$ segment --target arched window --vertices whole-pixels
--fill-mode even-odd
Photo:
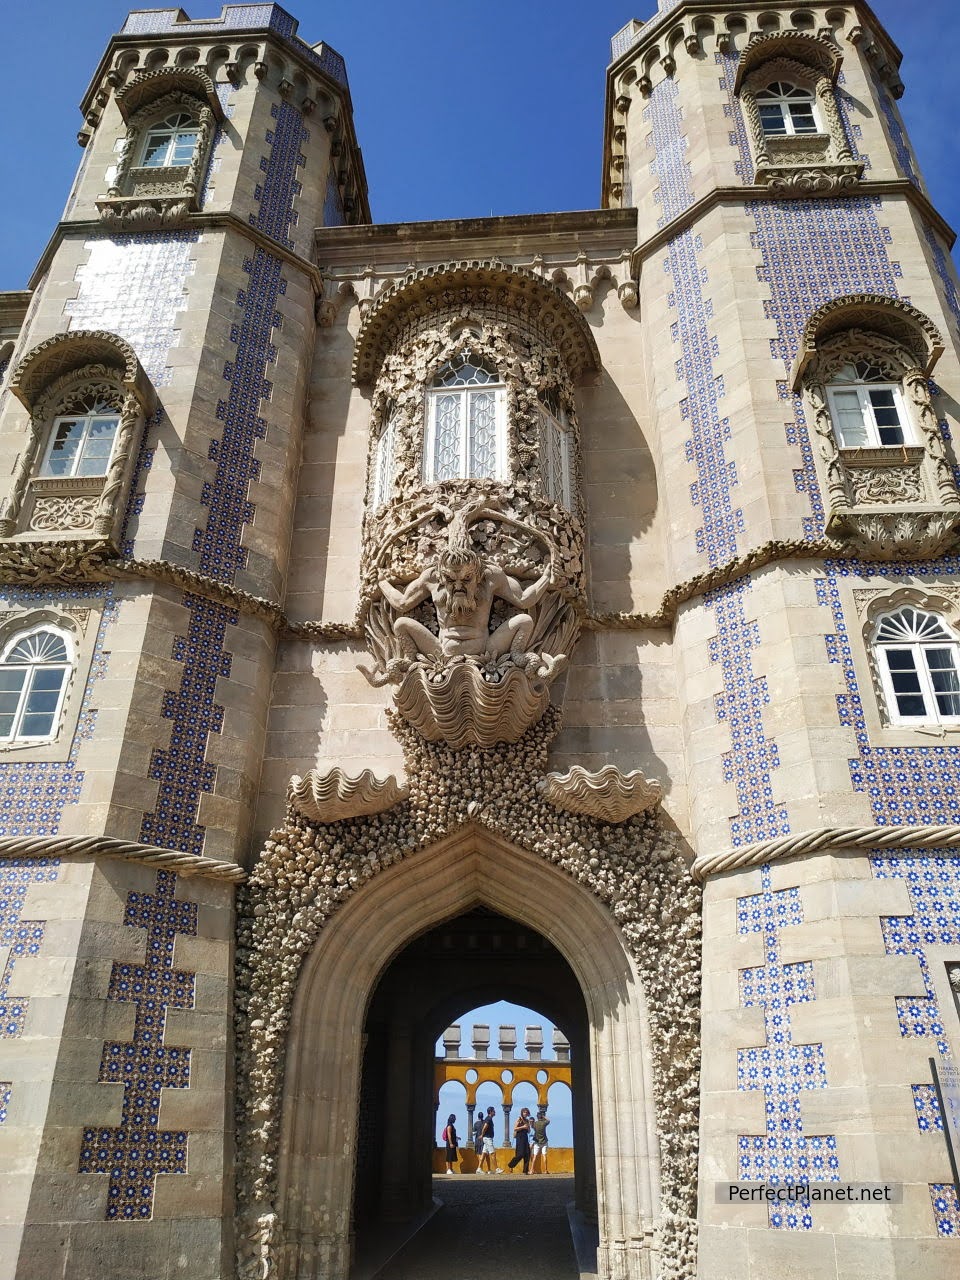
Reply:
[[[821,132],[814,108],[814,94],[810,89],[785,81],[776,80],[757,92],[755,96],[763,132],[766,136],[788,136]]]
[[[891,719],[895,723],[925,722],[960,723],[960,644],[956,635],[940,616],[911,606],[906,606],[879,619],[874,636],[874,644]]]
[[[189,165],[194,155],[200,130],[199,120],[187,112],[175,112],[149,129],[145,136],[139,163],[144,168],[176,167]]]
[[[841,446],[850,448],[904,445],[908,440],[909,431],[899,383],[891,382],[880,366],[867,360],[859,360],[845,365],[834,374],[827,387],[831,416]]]
[[[371,488],[371,507],[375,510],[390,500],[393,492],[393,478],[396,432],[396,424],[392,404],[387,411],[387,420],[376,440],[372,465]]]
[[[74,412],[56,417],[53,422],[49,440],[38,472],[40,476],[61,477],[84,476],[104,476],[107,472],[120,417],[114,407],[94,395],[77,403]]]
[[[49,626],[40,626],[14,636],[5,646],[0,663],[0,741],[39,741],[51,738],[56,732],[72,665],[72,646],[66,633]]]
[[[429,482],[463,478],[506,479],[506,450],[505,389],[496,373],[465,351],[442,367],[428,392],[424,457],[424,480]]]
[[[571,460],[571,435],[566,412],[556,395],[548,393],[540,402],[540,467],[545,496],[570,510],[572,506]]]

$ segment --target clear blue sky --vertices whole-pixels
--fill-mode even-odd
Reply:
[[[597,207],[599,194],[604,78],[611,36],[632,17],[649,18],[656,0],[472,0],[405,0],[292,0],[285,6],[300,19],[300,35],[311,42],[326,40],[346,57],[375,221],[400,221]],[[0,216],[0,289],[23,287],[62,210],[80,152],[74,137],[81,123],[77,105],[110,34],[119,29],[130,5],[119,0],[46,0],[38,5],[5,5],[5,95],[12,127],[3,132],[4,172],[8,194]],[[960,200],[955,85],[960,16],[958,0],[875,0],[875,10],[905,53],[902,75],[908,87],[901,104],[936,204],[952,226],[960,228]],[[192,17],[215,16],[220,0],[192,0],[184,6]]]

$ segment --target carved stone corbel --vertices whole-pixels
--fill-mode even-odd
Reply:
[[[590,772],[577,764],[564,774],[548,773],[539,787],[545,799],[559,809],[588,816],[607,823],[619,824],[659,806],[663,797],[663,787],[658,781],[646,779],[641,771],[635,770],[625,774],[615,765],[609,765],[597,772]]]

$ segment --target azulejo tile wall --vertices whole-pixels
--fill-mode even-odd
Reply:
[[[40,859],[22,858],[0,861],[0,947],[7,949],[6,961],[0,976],[0,1042],[22,1037],[29,1004],[29,997],[10,995],[10,987],[18,962],[22,957],[39,955],[42,946],[45,929],[45,921],[23,918],[27,892],[31,884],[53,883],[59,874],[59,860],[51,858]],[[6,1122],[13,1092],[13,1081],[0,1082],[0,1125]]]
[[[795,887],[773,892],[769,866],[761,871],[761,893],[737,899],[738,931],[741,935],[762,934],[765,964],[740,971],[740,1001],[743,1008],[763,1008],[766,1044],[738,1050],[738,1088],[763,1091],[766,1125],[764,1134],[739,1136],[738,1177],[742,1180],[803,1185],[813,1181],[838,1181],[840,1176],[836,1140],[833,1135],[805,1135],[800,1100],[802,1091],[827,1087],[823,1044],[795,1044],[791,1019],[792,1005],[816,1000],[813,967],[809,962],[786,964],[781,961],[780,932],[803,922],[799,890]],[[799,1200],[788,1207],[770,1206],[769,1222],[772,1227],[795,1230],[811,1229],[813,1222],[809,1200]]]
[[[257,440],[265,437],[268,425],[260,413],[262,404],[269,401],[273,390],[267,373],[278,357],[273,338],[283,325],[277,302],[287,289],[280,258],[259,247],[243,263],[249,282],[236,296],[237,321],[229,332],[233,348],[223,370],[225,394],[216,406],[216,418],[224,427],[209,449],[216,472],[200,498],[208,511],[206,526],[195,530],[193,542],[201,572],[228,584],[247,563],[241,540],[244,526],[253,519],[254,509],[247,496],[250,482],[259,476],[259,463],[253,454]],[[214,701],[217,680],[231,675],[226,628],[237,624],[236,612],[187,594],[183,601],[190,618],[186,635],[175,637],[172,656],[184,665],[179,689],[166,691],[162,715],[172,721],[170,747],[154,751],[149,774],[160,783],[155,810],[143,816],[140,838],[149,843],[199,854],[204,846],[205,828],[196,821],[200,795],[213,789],[217,770],[205,760],[208,734],[221,732],[224,709]],[[260,160],[263,177],[254,194],[260,210],[250,217],[251,225],[288,247],[300,185],[297,175],[305,162],[301,147],[310,139],[299,111],[285,103],[272,106],[273,127],[266,138],[271,151]]]
[[[106,644],[110,625],[116,620],[119,607],[112,590],[92,587],[52,592],[9,588],[0,593],[0,598],[9,608],[25,613],[48,604],[83,602],[102,608],[89,675],[81,696],[81,706],[68,757],[65,761],[41,761],[19,760],[0,763],[0,836],[46,836],[58,834],[64,808],[79,801],[84,775],[76,766],[80,746],[94,735],[97,713],[93,705],[96,683],[104,677],[109,656]]]
[[[145,932],[145,955],[143,964],[113,963],[107,999],[136,1004],[134,1031],[130,1042],[105,1042],[98,1079],[102,1083],[124,1086],[120,1125],[84,1128],[78,1171],[82,1174],[109,1174],[106,1216],[108,1220],[148,1219],[152,1216],[157,1175],[187,1173],[188,1132],[159,1129],[159,1114],[163,1088],[186,1089],[190,1083],[191,1049],[165,1044],[166,1010],[194,1008],[195,974],[174,968],[173,959],[176,937],[197,935],[197,904],[176,898],[177,875],[163,871],[157,873],[154,893],[129,892],[126,902],[124,925]]]

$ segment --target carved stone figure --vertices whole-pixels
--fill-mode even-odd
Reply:
[[[549,534],[506,515],[493,495],[447,512],[447,543],[406,586],[398,586],[386,576],[378,580],[379,599],[371,603],[366,620],[367,636],[377,664],[373,671],[360,667],[373,685],[398,684],[397,709],[428,739],[458,746],[516,740],[544,711],[549,700],[549,683],[562,668],[578,630],[578,621],[556,569],[560,553]],[[523,545],[522,570],[500,562],[503,550],[511,544],[503,529],[528,535]],[[539,549],[540,573],[528,582],[531,547]],[[472,524],[486,540],[487,554],[480,555],[469,534]],[[436,520],[435,507],[423,514],[422,521]],[[492,536],[481,528],[490,522],[500,531]]]

